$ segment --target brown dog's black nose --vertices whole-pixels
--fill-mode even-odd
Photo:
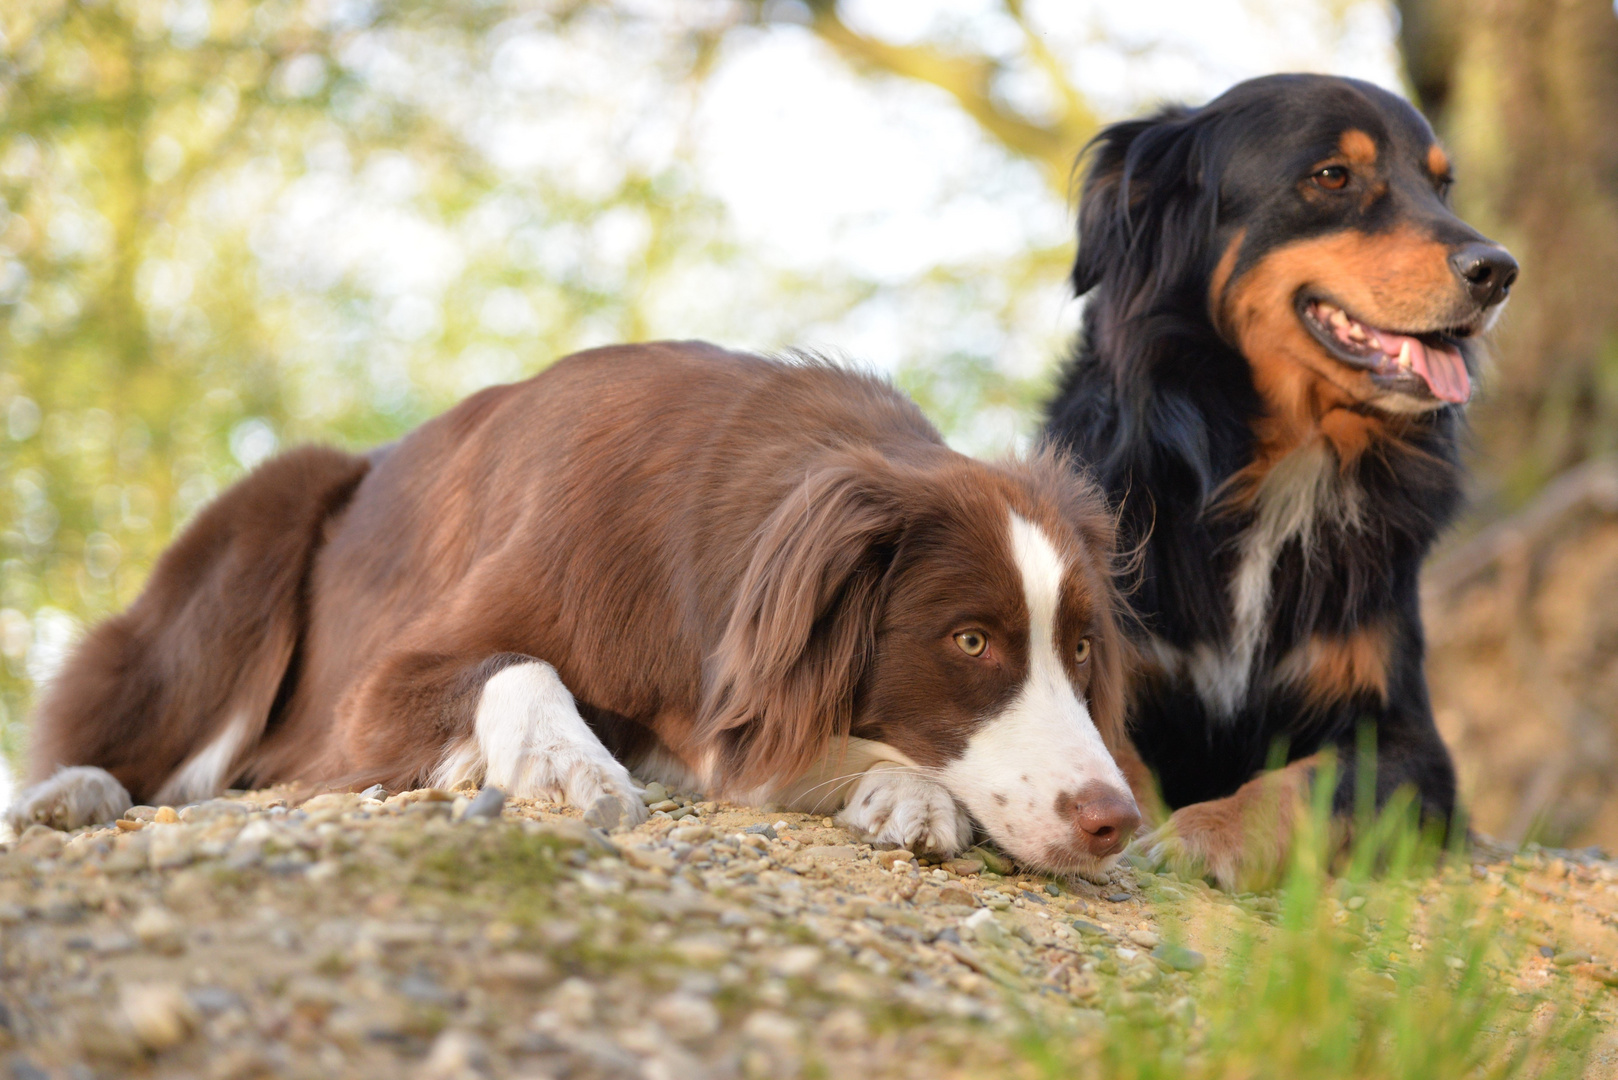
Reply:
[[[1140,815],[1132,796],[1099,782],[1091,782],[1074,794],[1065,808],[1072,821],[1078,846],[1092,856],[1099,859],[1116,854],[1123,849],[1140,822]]]
[[[1496,245],[1485,243],[1469,243],[1450,255],[1450,264],[1465,283],[1469,292],[1479,305],[1486,308],[1502,302],[1506,297],[1519,272],[1518,264],[1508,252]]]

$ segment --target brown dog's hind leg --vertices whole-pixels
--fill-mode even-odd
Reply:
[[[123,799],[177,803],[211,796],[235,777],[233,773],[263,731],[303,629],[306,579],[330,518],[344,506],[367,469],[366,461],[325,447],[294,450],[265,464],[211,503],[160,558],[143,593],[128,610],[92,630],[45,691],[32,723],[32,788],[22,793],[8,818],[23,825],[35,820],[69,828],[116,816],[124,808],[108,780],[124,789]]]

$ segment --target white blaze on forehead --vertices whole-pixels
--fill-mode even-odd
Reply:
[[[1072,681],[1057,642],[1057,619],[1066,567],[1056,547],[1039,527],[1013,512],[1009,520],[1011,554],[1021,580],[1028,617],[1028,666],[1023,684],[1006,708],[986,718],[969,741],[964,754],[943,769],[944,783],[1005,848],[1021,860],[1047,865],[1050,851],[1069,848],[1075,825],[1058,811],[1058,797],[1069,797],[1097,780],[1127,798],[1129,789]]]

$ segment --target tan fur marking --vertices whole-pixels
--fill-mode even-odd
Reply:
[[[1429,147],[1426,157],[1427,169],[1436,177],[1444,177],[1449,174],[1451,166],[1446,152],[1436,143]]]
[[[1225,249],[1211,277],[1208,296],[1210,313],[1216,325],[1224,308],[1223,298],[1246,235],[1246,230],[1245,226],[1237,231]]]
[[[1420,328],[1444,323],[1455,301],[1458,286],[1447,261],[1448,249],[1410,225],[1376,234],[1347,230],[1282,246],[1264,256],[1226,289],[1217,323],[1250,362],[1256,387],[1269,410],[1256,427],[1260,451],[1247,470],[1249,483],[1322,428],[1326,414],[1372,401],[1380,392],[1368,374],[1335,361],[1299,322],[1293,299],[1304,286],[1312,286],[1374,325],[1392,328]],[[1387,421],[1371,418],[1352,422],[1345,417],[1332,421],[1333,444],[1350,457],[1364,449],[1370,433]]]
[[[1350,164],[1363,167],[1375,166],[1377,159],[1377,149],[1375,141],[1364,131],[1357,129],[1349,129],[1343,133],[1339,141],[1339,150]]]
[[[1222,888],[1232,891],[1258,890],[1277,883],[1291,847],[1294,830],[1304,811],[1319,758],[1316,754],[1249,781],[1228,797],[1190,805],[1175,811],[1166,823],[1141,843],[1154,857],[1184,877],[1211,876]]]
[[[1276,677],[1279,682],[1298,685],[1310,704],[1320,706],[1343,701],[1359,693],[1372,690],[1385,701],[1387,696],[1387,673],[1391,644],[1386,627],[1365,627],[1347,637],[1315,635],[1288,655],[1277,668]]]

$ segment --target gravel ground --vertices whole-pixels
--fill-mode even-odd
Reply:
[[[115,826],[62,834],[36,826],[0,850],[0,1053],[16,1079],[138,1075],[236,1080],[263,1077],[551,1078],[555,1080],[1023,1075],[1017,1037],[1032,1027],[1082,1046],[1119,1021],[1197,1028],[1196,986],[1224,958],[1237,929],[1275,921],[1273,896],[1228,897],[1197,883],[1126,867],[1103,884],[1017,874],[991,851],[937,865],[859,843],[827,819],[752,811],[652,789],[652,820],[634,829],[592,827],[570,810],[473,791],[325,794],[303,801],[286,789],[237,794],[180,809],[137,807]],[[1569,979],[1595,1008],[1610,1011],[1618,944],[1618,865],[1584,855],[1490,852],[1457,870],[1540,948],[1508,974],[1523,991]],[[1376,911],[1349,894],[1331,902],[1345,934]]]

